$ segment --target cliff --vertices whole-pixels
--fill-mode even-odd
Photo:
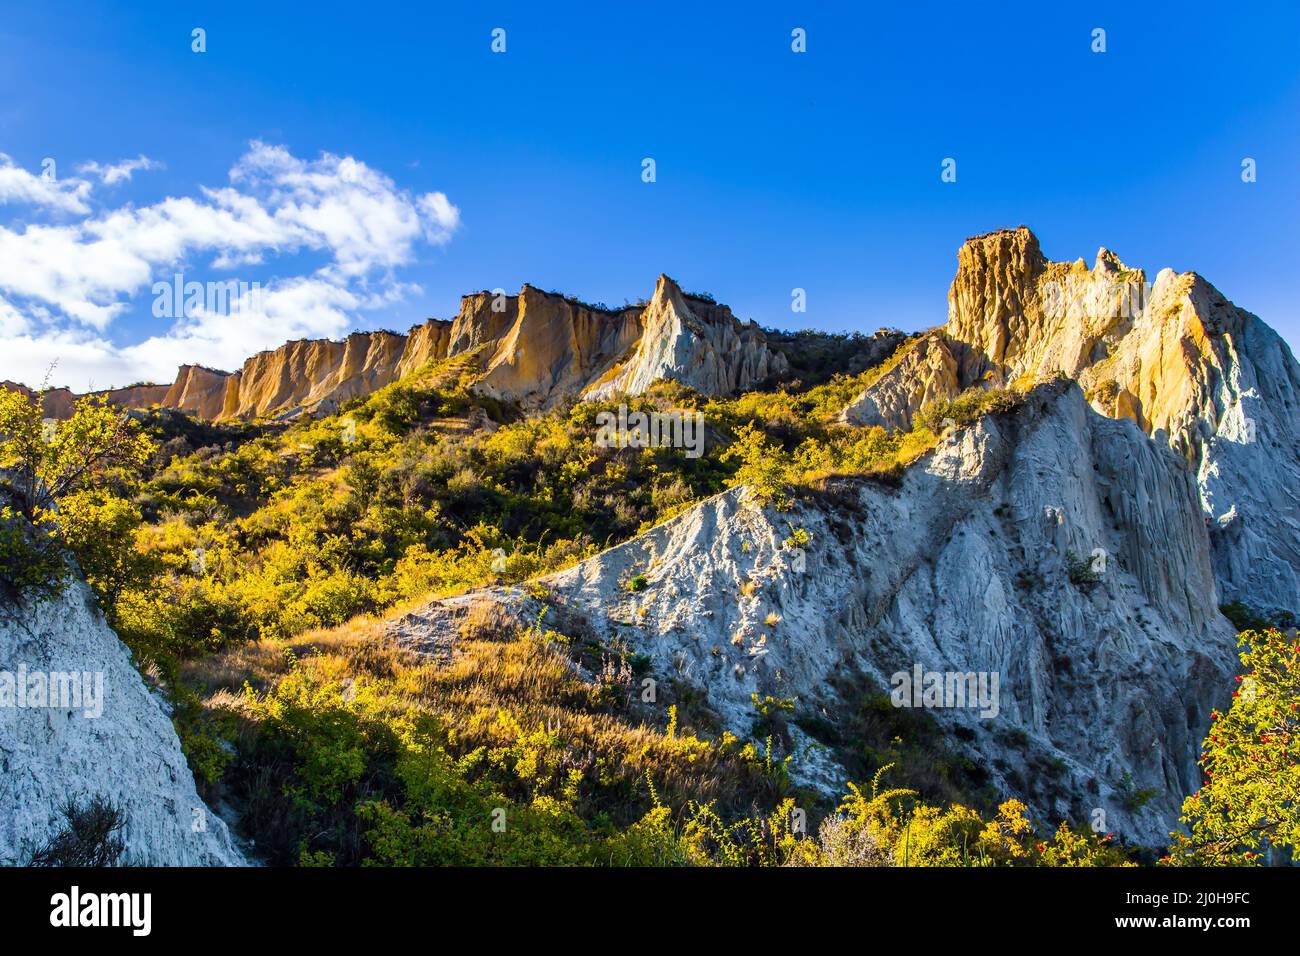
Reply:
[[[922,402],[952,397],[967,388],[1040,381],[1062,374],[1077,381],[1096,410],[1110,417],[1131,419],[1141,430],[1177,451],[1196,475],[1204,514],[1211,525],[1215,564],[1223,600],[1240,600],[1264,611],[1300,608],[1300,535],[1278,529],[1300,529],[1300,367],[1284,341],[1259,318],[1232,304],[1200,275],[1162,270],[1151,285],[1142,270],[1129,268],[1112,251],[1101,249],[1091,269],[1082,260],[1055,263],[1045,258],[1033,233],[1021,227],[972,238],[962,246],[949,296],[948,322],[849,404],[844,413],[848,422],[906,428]]]
[[[643,307],[606,310],[526,285],[516,297],[484,292],[463,296],[459,312],[452,321],[430,320],[402,334],[383,331],[354,333],[343,340],[298,340],[252,356],[233,374],[192,365],[182,366],[172,386],[149,386],[106,393],[123,408],[159,404],[210,420],[273,419],[332,412],[350,398],[368,395],[434,359],[479,352],[481,375],[475,387],[482,394],[519,404],[527,410],[548,408],[568,398],[612,396],[620,391],[638,395],[659,378],[671,378],[711,395],[732,394],[789,369],[784,355],[767,347],[765,336],[754,324],[742,325],[725,306],[683,294],[673,281],[661,275],[653,299]],[[77,397],[63,388],[46,393],[47,415],[67,418]]]
[[[452,328],[452,355],[487,346],[486,368],[476,387],[481,393],[500,399],[515,401],[530,409],[545,408],[564,399],[581,395],[593,380],[601,376],[637,342],[642,332],[642,317],[636,308],[613,312],[595,308],[525,285],[518,296],[499,298],[486,293],[466,298]]]
[[[167,386],[143,384],[116,389],[102,390],[79,395],[66,388],[49,389],[43,394],[42,406],[44,417],[64,420],[72,416],[77,401],[85,396],[104,397],[109,402],[121,408],[147,408],[164,403],[169,390]],[[1,381],[0,389],[11,389],[28,395],[32,395],[32,390],[23,385],[9,381]]]
[[[32,681],[37,674],[53,688],[52,673],[87,675],[101,691],[94,706],[81,697],[78,705],[54,706],[50,700],[27,695],[22,707],[9,700],[0,713],[0,865],[25,864],[31,851],[63,828],[62,808],[70,798],[83,803],[99,795],[123,811],[124,865],[185,866],[244,865],[244,858],[232,842],[226,824],[203,803],[170,720],[158,698],[147,689],[128,652],[104,620],[84,583],[75,582],[58,598],[19,607],[0,605],[0,671]]]

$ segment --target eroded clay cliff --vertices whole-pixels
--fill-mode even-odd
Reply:
[[[26,864],[34,851],[67,825],[62,810],[70,799],[82,806],[99,796],[122,811],[123,865],[170,866],[244,865],[244,857],[232,841],[227,826],[200,798],[178,738],[159,696],[147,689],[129,654],[98,610],[87,585],[73,581],[62,596],[34,604],[0,606],[0,684],[5,674],[25,680],[27,693],[19,700],[15,684],[6,684],[9,696],[0,710],[0,865]],[[72,686],[99,688],[100,693],[68,705]],[[55,700],[56,674],[61,691]],[[38,699],[36,687],[46,687]]]
[[[299,340],[253,355],[234,373],[184,365],[172,386],[153,386],[107,393],[121,407],[160,405],[212,420],[289,418],[304,414],[330,413],[351,398],[368,395],[436,359],[473,354],[481,373],[475,387],[481,394],[516,403],[529,412],[547,408],[568,399],[641,393],[660,377],[677,380],[710,395],[726,395],[755,386],[788,370],[786,357],[768,347],[765,336],[753,323],[741,324],[725,306],[684,294],[672,280],[661,275],[648,304],[610,311],[525,284],[518,296],[486,291],[465,296],[453,321],[430,320],[402,334],[384,331],[355,333],[342,340]],[[46,415],[68,418],[76,397],[64,389],[46,393]]]

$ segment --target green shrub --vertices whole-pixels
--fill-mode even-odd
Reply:
[[[84,804],[70,798],[62,810],[66,822],[64,828],[46,842],[31,852],[27,865],[35,867],[110,867],[116,865],[125,849],[125,843],[118,834],[125,822],[123,812],[104,797],[96,795]]]
[[[35,527],[9,507],[0,507],[0,591],[10,602],[22,599],[42,600],[59,595],[66,585],[69,569],[58,542],[47,529]]]

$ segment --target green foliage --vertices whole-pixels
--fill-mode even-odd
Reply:
[[[211,788],[218,783],[233,759],[233,722],[227,712],[206,709],[197,695],[187,687],[178,684],[173,690],[173,724],[200,791]]]
[[[1160,862],[1172,865],[1255,865],[1275,851],[1292,855],[1300,844],[1300,717],[1300,643],[1293,634],[1272,630],[1242,632],[1238,639],[1243,672],[1228,712],[1212,711],[1212,727],[1204,743],[1200,763],[1206,778],[1200,789],[1183,802],[1181,820],[1187,831],[1172,833],[1168,856]]]
[[[1297,623],[1295,616],[1288,612],[1282,612],[1271,616],[1260,613],[1240,601],[1234,601],[1220,606],[1220,610],[1233,624],[1239,633],[1246,631],[1264,631],[1269,629],[1288,630],[1294,628]]]
[[[972,388],[953,399],[934,402],[921,409],[915,417],[914,428],[926,429],[936,434],[942,433],[946,428],[966,426],[985,415],[1012,411],[1023,399],[1023,394],[1013,389],[994,388],[990,389]]]
[[[17,601],[20,597],[40,601],[55,596],[63,590],[68,574],[68,568],[55,537],[46,529],[36,527],[7,505],[0,508],[0,595],[10,601]]]
[[[812,541],[812,535],[806,530],[802,528],[796,528],[791,525],[791,534],[785,538],[783,543],[785,548],[789,549],[806,547]]]
[[[0,462],[11,468],[24,516],[35,521],[68,494],[101,484],[116,470],[134,470],[144,465],[153,450],[152,442],[143,434],[138,422],[100,397],[86,397],[79,400],[71,418],[48,427],[42,419],[40,397],[5,389],[0,391]]]
[[[76,557],[82,574],[111,609],[122,590],[147,579],[152,570],[148,558],[135,549],[136,535],[143,523],[140,511],[133,503],[104,487],[70,493],[63,499],[57,518],[46,516],[49,523],[57,522],[58,536]]]
[[[790,507],[792,490],[790,479],[794,466],[793,458],[778,446],[773,445],[762,431],[752,424],[744,424],[737,432],[735,441],[722,454],[722,461],[738,460],[740,464],[735,476],[737,483],[747,485],[758,501],[772,503],[779,511]]]
[[[1139,811],[1154,797],[1159,793],[1154,789],[1136,787],[1129,772],[1125,771],[1117,788],[1123,804],[1129,812],[1134,813]]]
[[[24,593],[46,598],[61,591],[67,566],[59,549],[69,547],[100,595],[108,595],[124,583],[134,559],[129,534],[140,515],[115,495],[114,488],[128,486],[153,449],[153,444],[140,430],[138,423],[100,398],[80,399],[70,420],[46,423],[41,416],[41,396],[0,389],[0,465],[6,466],[22,519],[7,505],[0,512],[0,588],[11,596]]]
[[[916,792],[905,789],[880,790],[880,780],[890,768],[886,765],[872,779],[870,797],[854,784],[837,817],[824,821],[817,839],[800,840],[794,848],[790,862],[800,865],[839,865],[852,864],[937,867],[1073,866],[1132,866],[1122,850],[1109,846],[1109,837],[1097,837],[1062,824],[1049,839],[1042,839],[1025,813],[1025,805],[1017,800],[1004,801],[990,820],[957,803],[943,809],[916,801]]]
[[[264,692],[245,687],[236,712],[245,728],[234,735],[241,752],[224,779],[245,808],[244,821],[272,863],[418,865],[632,865],[681,861],[667,808],[706,798],[734,807],[747,804],[728,790],[749,778],[755,795],[763,781],[731,744],[709,745],[673,721],[663,735],[614,712],[598,684],[581,681],[565,657],[577,643],[537,629],[490,637],[471,627],[456,662],[443,668],[393,653],[294,657]]]
[[[1100,582],[1101,574],[1093,570],[1090,560],[1080,556],[1071,549],[1067,554],[1067,572],[1070,581],[1077,586],[1084,587],[1089,587]]]
[[[796,705],[796,698],[776,698],[769,695],[761,697],[755,692],[751,697],[752,705],[755,716],[754,729],[755,736],[784,736],[788,716],[793,713]]]

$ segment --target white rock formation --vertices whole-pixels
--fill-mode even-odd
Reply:
[[[147,688],[124,647],[95,606],[88,587],[76,581],[60,597],[32,606],[0,608],[0,671],[11,673],[83,672],[103,681],[102,714],[87,717],[85,707],[0,706],[0,865],[24,864],[33,849],[64,828],[63,806],[70,798],[82,802],[100,795],[124,811],[125,825],[120,834],[126,844],[122,864],[179,866],[244,865],[246,861],[232,843],[227,827],[201,800],[174,729],[159,700]]]
[[[599,637],[626,640],[662,676],[675,675],[699,686],[726,728],[744,736],[752,725],[751,693],[797,698],[800,713],[824,713],[830,721],[862,701],[839,699],[833,679],[859,674],[887,693],[895,672],[997,673],[1001,689],[997,715],[986,719],[970,707],[931,710],[943,727],[964,729],[953,745],[989,772],[994,787],[1025,798],[1045,823],[1069,816],[1085,824],[1103,809],[1107,828],[1151,845],[1164,845],[1183,797],[1199,783],[1195,761],[1212,706],[1224,704],[1236,663],[1232,628],[1219,613],[1206,531],[1192,476],[1179,456],[1144,436],[1131,422],[1110,420],[1091,411],[1076,387],[1040,388],[1019,413],[983,420],[949,438],[906,472],[900,488],[862,480],[785,514],[753,506],[741,489],[724,493],[620,546],[543,580],[560,604],[585,615]],[[454,617],[481,594],[433,604],[404,620],[394,636],[442,657],[454,651]],[[806,750],[796,770],[808,783],[834,790],[844,782],[823,754],[810,763]],[[1105,554],[1105,568],[1096,584],[1071,582],[1071,551],[1085,559]],[[516,590],[487,591],[531,621],[538,606]],[[1124,787],[1157,792],[1140,810],[1126,807]],[[784,544],[794,527],[812,534],[804,554]],[[640,572],[649,576],[648,588],[632,594],[619,583]]]
[[[767,348],[765,337],[755,324],[741,325],[726,306],[684,295],[676,283],[665,275],[660,275],[652,298],[641,317],[642,333],[631,356],[604,378],[587,388],[585,398],[606,399],[619,393],[640,394],[661,378],[683,383],[707,395],[729,395],[755,385],[774,374],[784,373],[788,364],[784,356]]]
[[[893,430],[909,428],[914,415],[923,407],[937,401],[954,397],[960,392],[957,375],[957,362],[943,334],[938,331],[932,331],[920,338],[902,344],[894,365],[885,371],[843,410],[841,420],[848,424],[860,426],[878,426]]]

